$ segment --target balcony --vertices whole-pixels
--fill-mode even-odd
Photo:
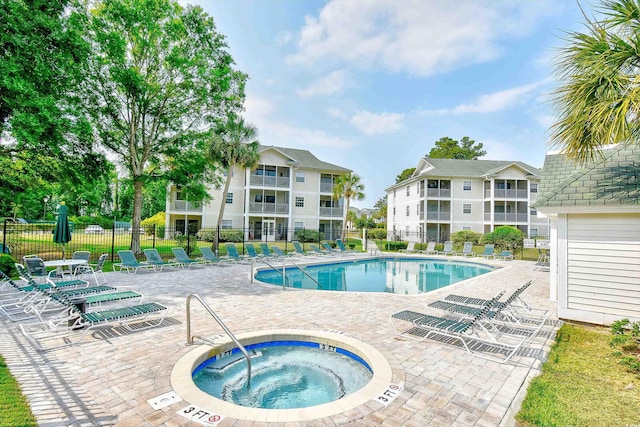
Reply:
[[[201,202],[192,202],[181,200],[176,200],[170,203],[170,207],[171,211],[188,212],[197,212],[201,213],[203,211],[203,207]]]
[[[528,199],[528,191],[525,189],[520,190],[512,189],[494,189],[494,199]],[[485,188],[485,195],[484,193],[485,198],[491,198],[491,190]]]
[[[449,221],[451,216],[449,211],[445,211],[441,212],[427,212],[427,221]]]
[[[319,216],[321,217],[342,218],[343,218],[344,212],[343,208],[341,207],[320,207],[319,210]]]
[[[450,198],[451,196],[451,190],[449,189],[427,189],[427,197],[430,198]]]
[[[253,186],[269,187],[280,188],[289,188],[290,184],[290,177],[281,177],[271,176],[252,174],[250,177],[250,185]]]
[[[333,189],[334,185],[333,183],[329,183],[321,182],[320,185],[320,192],[325,193],[333,193]]]
[[[289,214],[289,203],[268,203],[250,202],[249,205],[249,213],[259,213],[282,214]]]
[[[527,213],[494,213],[494,223],[527,223]],[[485,222],[491,221],[491,213],[485,213],[484,216]]]

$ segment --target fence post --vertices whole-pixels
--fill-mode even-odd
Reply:
[[[6,244],[7,226],[7,220],[5,217],[3,227],[3,253],[6,247]]]
[[[156,238],[156,224],[153,224],[152,233],[152,247],[155,248]]]
[[[216,256],[219,252],[219,248],[220,236],[220,227],[218,224],[216,231],[217,236],[216,241]]]
[[[114,262],[115,260],[115,230],[116,224],[114,220],[112,228],[112,233],[111,252],[111,262]]]
[[[187,228],[187,249],[186,247],[187,254],[189,254],[191,253],[190,246],[190,230],[191,229]]]

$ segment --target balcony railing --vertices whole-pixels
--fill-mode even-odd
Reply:
[[[527,223],[527,213],[494,213],[494,222],[499,223]],[[485,221],[491,221],[491,213],[485,213]]]
[[[192,202],[181,200],[176,200],[171,203],[171,211],[178,211],[185,212],[183,211],[194,212],[203,212],[203,207],[201,202]]]
[[[268,203],[251,202],[249,205],[249,213],[266,213],[285,214],[289,214],[289,204],[285,203]]]
[[[427,220],[430,221],[439,221],[437,220],[444,221],[449,221],[451,216],[449,212],[427,212]]]
[[[494,189],[494,199],[528,199],[528,191],[525,189],[520,190],[512,189]],[[487,189],[485,191],[485,198],[491,198],[491,190]]]
[[[344,214],[344,211],[342,207],[320,207],[319,210],[319,216],[322,217],[333,217],[342,218]]]
[[[450,198],[451,196],[451,190],[449,189],[427,189],[427,197],[430,198]]]
[[[332,183],[327,183],[321,182],[320,185],[320,192],[327,193],[332,193],[333,191],[334,184]]]
[[[273,176],[259,175],[251,174],[250,177],[250,185],[253,186],[274,187],[281,188],[288,188],[290,185],[290,177],[279,177]]]

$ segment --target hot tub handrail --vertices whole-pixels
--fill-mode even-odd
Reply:
[[[291,260],[283,259],[283,263],[281,271],[270,263],[264,259],[260,259],[260,261],[270,267],[275,271],[280,273],[283,278],[283,288],[286,288],[287,283],[289,278],[286,275],[286,266],[288,261],[292,266],[297,268],[305,275],[314,282],[316,283],[319,289],[323,289],[322,285],[314,278],[310,275],[300,266]],[[253,264],[252,262],[251,280],[253,281]]]
[[[190,303],[192,298],[196,298],[232,340],[243,354],[247,362],[247,387],[250,387],[251,375],[251,362],[249,354],[241,343],[237,340],[235,336],[202,298],[196,294],[191,294],[187,297],[186,304],[186,318],[187,340],[187,344],[190,345],[194,343],[194,336],[191,335]]]

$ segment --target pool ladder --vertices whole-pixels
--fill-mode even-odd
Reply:
[[[323,289],[321,284],[300,266],[292,261],[291,260],[283,259],[283,263],[281,271],[276,267],[271,264],[264,259],[259,260],[270,267],[275,271],[279,272],[283,278],[283,289],[287,287],[287,284],[289,279],[286,275],[286,270],[287,260],[293,266],[299,269],[300,271],[314,282],[317,284],[318,289]],[[251,280],[253,283],[253,279],[254,273],[253,275],[254,266],[252,261],[252,267]]]
[[[191,333],[190,305],[192,298],[197,299],[219,325],[238,347],[244,356],[247,362],[247,387],[250,387],[251,377],[251,360],[248,353],[242,344],[238,341],[234,335],[204,300],[198,294],[191,294],[187,297],[186,304],[186,318],[187,340],[187,345],[192,345],[196,336],[192,336]],[[208,343],[213,344],[208,339],[202,339]]]

